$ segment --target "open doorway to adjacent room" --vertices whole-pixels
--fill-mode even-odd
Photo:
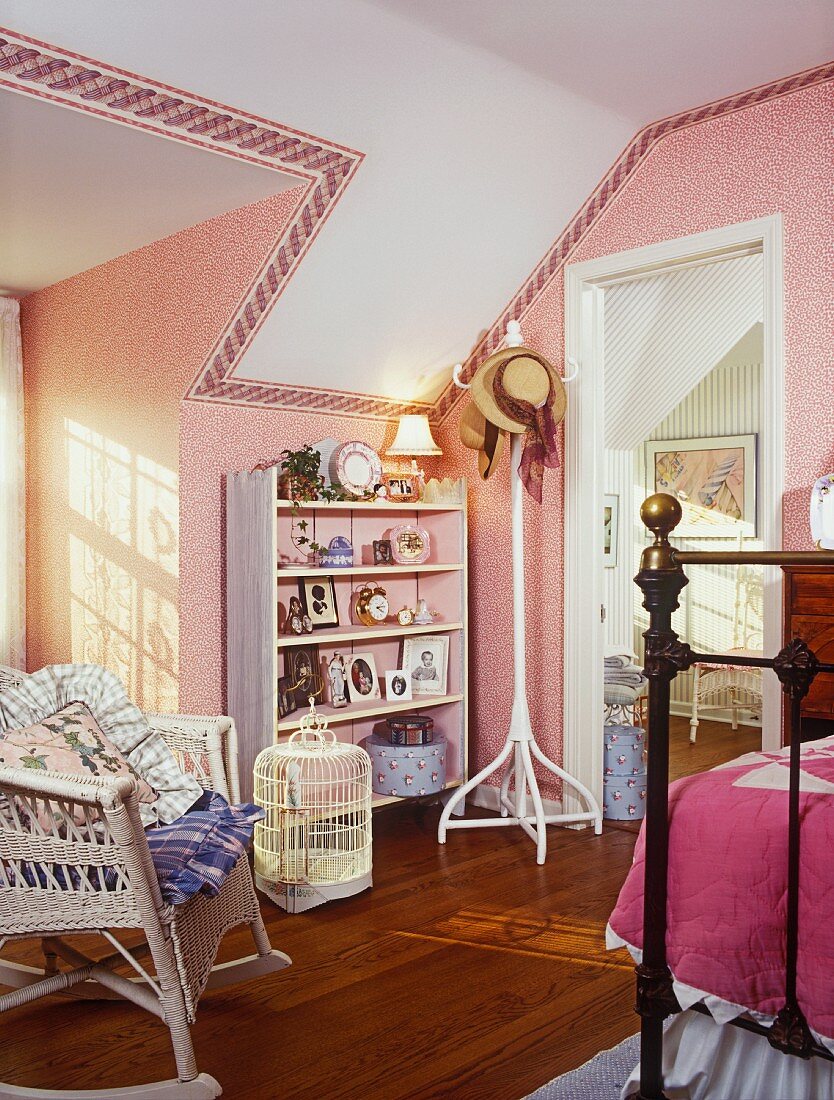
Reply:
[[[603,673],[604,653],[630,652],[639,667],[647,618],[633,578],[648,536],[638,514],[642,500],[656,490],[673,494],[681,503],[685,514],[672,540],[685,549],[781,548],[782,425],[781,316],[781,229],[777,217],[569,266],[566,275],[566,347],[580,364],[579,390],[569,410],[566,443],[566,572],[582,579],[565,594],[565,765],[596,790],[601,785],[601,720],[606,690]],[[780,734],[778,686],[747,672],[698,668],[678,677],[672,691],[673,735],[681,744],[677,760],[673,744],[672,773],[698,770],[757,747],[778,748]],[[777,651],[781,632],[781,576],[778,570],[693,566],[672,626],[700,652],[725,652],[731,648]]]

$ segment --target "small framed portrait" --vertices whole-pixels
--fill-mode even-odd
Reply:
[[[295,709],[307,706],[309,697],[321,698],[323,681],[319,665],[319,649],[317,645],[306,644],[292,647],[285,650],[284,678],[289,680],[287,690],[292,693]]]
[[[286,675],[278,678],[277,683],[277,705],[279,718],[285,718],[297,709],[295,694],[292,688],[292,681],[290,677]]]
[[[409,673],[406,669],[398,669],[385,672],[386,690],[386,698],[390,701],[394,701],[398,700],[407,701],[412,699],[412,692],[411,679]]]
[[[396,563],[405,565],[422,564],[428,559],[431,551],[431,540],[429,532],[422,526],[411,524],[401,524],[394,527],[390,533],[393,557]]]
[[[604,564],[606,568],[616,568],[618,556],[619,530],[619,496],[615,494],[605,494],[604,499],[603,522],[603,546]]]
[[[393,557],[391,541],[387,539],[373,540],[373,560],[375,565],[388,565],[393,564]]]
[[[374,657],[370,652],[350,654],[346,659],[346,674],[347,688],[351,702],[359,702],[363,700],[379,699],[381,695]]]
[[[447,691],[447,681],[449,646],[449,635],[419,635],[403,639],[403,652],[402,667],[408,674],[413,696],[424,695],[445,695]]]
[[[420,500],[420,488],[418,479],[410,474],[384,474],[382,481],[389,503],[412,503]]]
[[[299,579],[299,592],[306,614],[309,618],[313,630],[326,628],[338,625],[339,621],[334,582],[334,577],[327,575],[322,576],[307,576]]]

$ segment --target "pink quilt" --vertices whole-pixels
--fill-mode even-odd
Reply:
[[[788,820],[788,750],[774,753],[751,753],[718,768],[677,781],[670,786],[670,819],[667,951],[669,965],[676,981],[766,1014],[775,1015],[784,1003],[784,985]],[[798,1000],[812,1029],[823,1038],[834,1036],[834,737],[805,746],[802,753]],[[642,830],[635,849],[635,858],[610,920],[611,929],[627,944],[641,949],[644,869],[644,835]]]

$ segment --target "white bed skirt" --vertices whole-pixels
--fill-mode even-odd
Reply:
[[[816,1057],[806,1061],[779,1052],[771,1047],[765,1037],[753,1034],[730,1024],[719,1025],[710,1017],[689,1009],[676,1015],[664,1033],[663,1069],[665,1094],[671,1100],[814,1100],[834,1100],[834,1063]],[[637,1096],[639,1089],[639,1064],[632,1073],[621,1093],[621,1100]]]

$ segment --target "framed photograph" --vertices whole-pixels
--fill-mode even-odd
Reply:
[[[757,439],[755,434],[744,435],[655,441],[645,443],[646,487],[648,493],[663,492],[676,497],[683,507],[683,517],[672,537],[729,538],[737,536],[740,526],[745,536],[755,536],[757,511],[756,492],[756,461]]]
[[[390,532],[393,557],[398,564],[422,564],[428,559],[431,549],[431,541],[429,533],[426,529],[418,525],[410,524],[402,524],[394,527]]]
[[[305,611],[311,622],[313,630],[336,626],[339,622],[334,582],[333,576],[308,576],[300,578],[298,583],[300,597]]]
[[[603,525],[603,540],[604,564],[606,568],[615,568],[618,559],[619,525],[619,496],[615,494],[606,494],[604,498]]]
[[[347,687],[351,703],[365,700],[377,699],[381,697],[374,657],[371,653],[357,653],[348,655],[345,662]]]
[[[376,565],[389,565],[393,563],[393,557],[391,541],[387,539],[373,540],[373,563]]]
[[[307,707],[310,694],[320,700],[323,686],[319,660],[319,649],[317,645],[307,644],[285,649],[284,668],[285,678],[289,680],[287,691],[292,693],[295,709]]]
[[[402,667],[408,674],[413,696],[424,695],[445,695],[447,691],[447,678],[449,647],[449,635],[419,635],[403,639],[403,652]]]
[[[386,698],[390,701],[400,700],[405,701],[413,699],[411,681],[409,673],[406,669],[398,669],[385,672],[386,690]]]
[[[409,474],[401,474],[384,474],[382,480],[389,501],[393,503],[412,503],[420,500],[420,489],[418,479]]]
[[[297,709],[295,694],[292,688],[292,681],[290,677],[286,675],[278,678],[277,683],[277,702],[279,718],[285,718]]]

